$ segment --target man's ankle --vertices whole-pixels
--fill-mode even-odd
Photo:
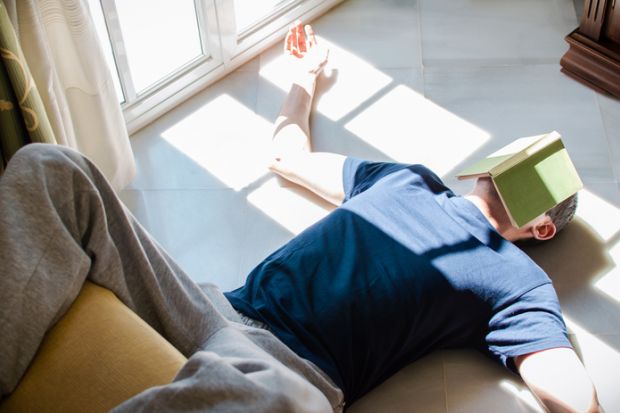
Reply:
[[[291,87],[298,86],[302,88],[311,96],[314,94],[316,83],[317,76],[315,74],[307,73],[296,77],[291,86]]]

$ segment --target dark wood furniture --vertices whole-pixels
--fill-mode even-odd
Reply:
[[[585,0],[580,26],[565,38],[570,47],[560,62],[563,72],[598,91],[620,98],[620,0]]]

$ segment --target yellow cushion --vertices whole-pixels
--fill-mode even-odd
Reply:
[[[80,294],[69,310],[46,336],[36,356],[17,388],[0,406],[0,412],[105,412],[149,387],[171,382],[186,360],[182,354],[126,306],[111,291],[87,282]]]

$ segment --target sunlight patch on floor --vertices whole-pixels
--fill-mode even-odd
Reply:
[[[524,403],[531,411],[539,413],[544,413],[544,411],[540,405],[532,394],[525,385],[518,385],[511,381],[504,379],[499,382],[499,385],[503,390],[512,395],[520,401]]]
[[[605,242],[609,242],[620,230],[620,209],[587,189],[584,189],[579,192],[578,206],[576,214],[587,222],[599,235]]]
[[[607,252],[612,263],[612,268],[605,274],[594,282],[595,287],[609,297],[620,303],[620,268],[617,263],[620,263],[620,242],[614,241],[620,233],[620,209],[587,189],[583,189],[579,193],[578,208],[576,214],[586,222],[602,239],[607,245]]]
[[[324,74],[334,82],[327,90],[322,93],[315,109],[320,113],[333,121],[337,121],[358,107],[391,82],[392,78],[359,57],[343,48],[320,38],[317,40],[329,47],[329,62]],[[265,65],[260,71],[260,75],[287,93],[290,85],[295,78],[295,74],[291,69],[289,57],[282,54]]]
[[[610,257],[613,262],[613,268],[594,283],[595,287],[609,297],[620,303],[620,268],[617,263],[620,263],[620,243],[616,243],[608,252]]]
[[[398,162],[413,163],[421,163],[427,166],[441,176],[445,175],[478,149],[490,139],[489,133],[470,123],[432,102],[417,92],[400,84],[345,125],[346,129],[360,137],[364,141]]]
[[[333,208],[329,203],[323,201],[312,195],[307,191],[295,186],[290,186],[282,187],[279,182],[278,178],[274,177],[249,194],[247,198],[248,202],[293,234],[297,235],[305,229],[328,214]]]
[[[271,133],[272,125],[267,121],[227,94],[222,94],[171,127],[162,133],[162,137],[172,145],[215,176],[229,187],[238,190],[252,183],[268,172],[266,166],[271,154]]]

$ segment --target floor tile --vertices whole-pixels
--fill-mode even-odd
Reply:
[[[192,279],[197,282],[212,282],[224,290],[230,290],[241,285],[239,265],[243,258],[244,252],[241,247],[244,239],[246,222],[246,213],[245,200],[241,194],[229,189],[218,190],[162,190],[148,191],[124,190],[121,197],[139,221],[154,237]]]
[[[330,42],[354,53],[361,59],[374,67],[385,68],[408,68],[421,66],[421,44],[419,32],[418,0],[387,0],[379,2],[375,0],[349,0],[334,8],[328,13],[312,23],[317,33]]]
[[[344,129],[354,137],[347,149],[355,156],[373,159],[412,163],[423,163],[440,175],[446,174],[472,149],[486,141],[487,133],[475,125],[457,116],[424,96],[417,79],[419,72],[408,73],[409,81],[399,73],[391,74],[395,81],[379,95],[374,97],[352,116],[345,120]]]
[[[422,73],[415,69],[381,69],[380,75],[385,76],[387,83],[372,93],[356,95],[353,91],[362,89],[368,83],[353,74],[354,68],[342,69],[342,74],[331,88],[327,84],[319,93],[316,114],[312,119],[311,125],[317,151],[333,151],[351,156],[374,160],[396,160],[412,149],[411,146],[415,139],[415,128],[403,114],[404,105],[414,105],[422,99]],[[338,102],[347,102],[351,109],[343,117],[331,120],[329,108],[338,106]],[[323,86],[320,82],[319,87]]]
[[[437,68],[425,70],[425,91],[426,97],[453,115],[486,132],[487,140],[480,145],[464,153],[451,171],[450,176],[470,163],[495,151],[518,137],[531,136],[554,130],[558,130],[584,182],[613,180],[605,132],[594,92],[562,74],[558,65],[533,65],[520,67],[499,67]]]
[[[620,99],[605,96],[601,94],[597,94],[597,98],[599,103],[607,135],[610,152],[611,163],[613,164],[615,180],[620,182]]]
[[[514,64],[558,61],[568,48],[563,37],[577,27],[574,5],[571,0],[551,0],[547,1],[529,0],[516,1],[508,0],[498,0],[490,2],[483,2],[471,0],[420,0],[423,47],[423,61],[425,66],[460,63],[487,64]]]
[[[246,72],[234,72],[222,80],[169,113],[153,124],[134,135],[131,140],[136,158],[138,174],[131,187],[135,189],[161,189],[232,188],[238,190],[253,183],[267,172],[266,165],[270,139],[271,124],[255,113],[257,90],[256,73]]]
[[[400,371],[379,386],[368,395],[352,405],[348,411],[352,413],[366,413],[385,412],[396,413],[413,412],[436,413],[447,413],[445,387],[444,382],[443,363],[441,353],[435,353],[411,364]]]
[[[511,373],[505,368],[476,352],[462,350],[464,351],[445,351],[444,358],[447,399],[447,410],[451,413],[478,413],[482,411],[487,412],[517,413],[544,412],[519,377]]]

